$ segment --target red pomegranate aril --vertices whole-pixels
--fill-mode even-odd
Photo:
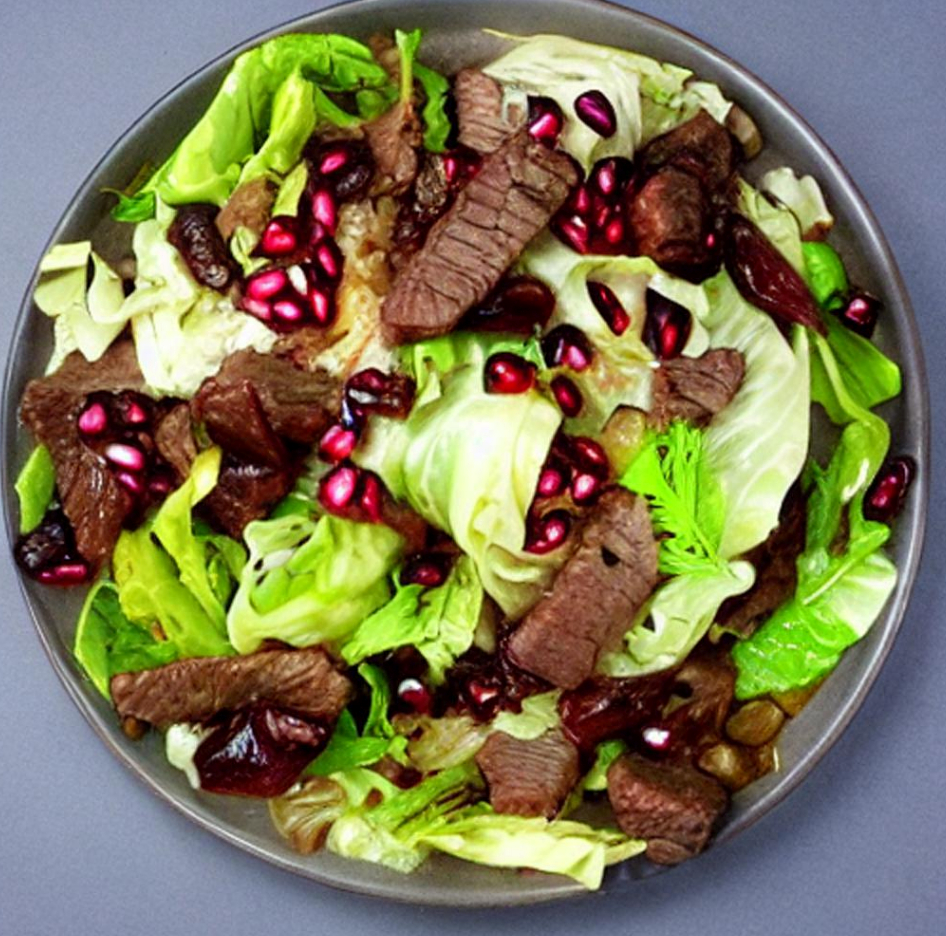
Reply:
[[[583,333],[572,325],[559,325],[542,339],[542,347],[544,359],[549,367],[566,366],[577,372],[583,371],[591,365],[594,353],[591,345]]]
[[[297,324],[303,319],[304,313],[301,307],[294,301],[287,299],[282,299],[273,303],[273,312],[276,319],[285,324]]]
[[[591,197],[586,185],[583,183],[577,186],[572,196],[572,204],[574,209],[578,214],[583,215],[587,213],[591,207]]]
[[[594,168],[592,172],[592,179],[593,183],[600,193],[605,196],[610,196],[615,190],[617,186],[617,174],[615,161],[612,159],[605,159],[598,163]]]
[[[580,412],[583,405],[583,399],[579,389],[572,380],[563,375],[558,375],[551,382],[551,389],[559,406],[566,417],[576,417]]]
[[[405,375],[395,372],[388,374],[376,368],[367,368],[352,375],[346,383],[343,399],[344,408],[358,421],[370,412],[399,419],[405,419],[412,408],[415,388],[414,381]]]
[[[889,524],[900,512],[903,508],[908,490],[916,474],[916,463],[910,456],[903,456],[891,460],[884,464],[865,494],[863,505],[863,512],[866,519]]]
[[[598,229],[606,229],[609,223],[609,220],[612,214],[612,207],[606,204],[602,204],[597,207],[593,221],[594,227]]]
[[[347,465],[341,465],[324,476],[320,482],[318,495],[320,503],[330,511],[339,511],[349,506],[354,497],[358,483],[358,472],[354,467]]]
[[[370,474],[364,474],[362,488],[359,499],[359,504],[365,516],[369,522],[378,523],[382,522],[382,500],[383,496],[380,483],[377,478]]]
[[[134,446],[123,443],[110,443],[105,450],[105,458],[117,466],[132,471],[140,471],[144,469],[146,463],[144,454]]]
[[[622,243],[625,237],[625,229],[623,220],[620,218],[616,218],[607,225],[604,232],[605,239],[611,246],[616,246]]]
[[[586,254],[589,249],[589,233],[587,224],[581,216],[574,215],[567,217],[555,219],[552,226],[553,232],[569,247],[580,254]]]
[[[267,301],[284,289],[287,284],[287,275],[282,269],[274,268],[257,273],[248,279],[245,289],[245,295],[251,299],[262,302]]]
[[[641,733],[641,738],[644,745],[651,750],[662,753],[668,750],[671,746],[672,736],[669,729],[655,725],[651,725],[644,728]]]
[[[705,242],[706,246],[709,250],[713,250],[715,248],[717,241],[716,235],[714,232],[710,232],[706,237]]]
[[[41,571],[36,576],[37,580],[44,584],[66,586],[84,583],[89,579],[91,570],[88,564],[83,561],[72,561],[63,563]]]
[[[596,309],[614,334],[620,336],[626,331],[630,324],[630,317],[614,292],[605,283],[589,280],[586,285],[589,296]]]
[[[159,475],[150,479],[148,483],[148,491],[154,497],[161,499],[169,494],[172,488],[172,482],[166,477]]]
[[[528,391],[534,387],[536,379],[537,369],[535,365],[521,357],[510,352],[498,352],[490,357],[485,364],[484,385],[486,392],[500,394],[520,394]]]
[[[343,461],[351,455],[357,443],[357,436],[355,432],[337,423],[326,430],[319,443],[319,455],[326,461],[333,463]]]
[[[467,313],[459,327],[480,330],[508,332],[525,335],[532,335],[537,327],[544,328],[554,312],[555,298],[551,290],[537,278],[521,275],[503,278],[486,299]]]
[[[131,425],[140,426],[148,421],[148,415],[143,407],[133,400],[125,400],[123,406],[123,414],[125,422]]]
[[[466,691],[472,700],[478,707],[488,706],[497,701],[501,694],[501,688],[493,683],[472,680],[467,684]]]
[[[141,476],[129,471],[118,471],[115,475],[117,481],[132,493],[138,497],[144,492],[145,488],[144,482]]]
[[[412,710],[421,714],[426,714],[430,713],[432,700],[430,693],[424,685],[417,678],[405,678],[399,684],[397,690],[398,699]]]
[[[88,406],[80,415],[78,419],[78,427],[81,432],[86,435],[98,435],[106,430],[108,423],[108,418],[104,407],[101,403],[95,402]]]
[[[341,277],[343,259],[340,251],[334,240],[327,239],[318,245],[315,252],[315,258],[320,268],[330,280],[336,280]]]
[[[267,256],[276,257],[284,256],[296,250],[298,246],[297,220],[290,216],[280,216],[271,220],[264,230],[260,240],[260,251]]]
[[[593,474],[586,472],[580,472],[575,475],[572,481],[571,488],[572,497],[576,504],[585,504],[591,502],[600,491],[601,485],[601,479]]]
[[[525,550],[534,554],[545,554],[561,546],[567,538],[570,528],[570,515],[564,511],[557,510],[550,512],[533,523],[525,545]]]
[[[328,175],[333,173],[345,166],[349,160],[349,155],[343,147],[328,150],[323,156],[318,166],[319,173],[323,175]]]
[[[330,235],[334,235],[337,222],[337,213],[334,199],[329,191],[325,189],[317,189],[312,196],[312,212],[315,220],[321,224]]]
[[[331,295],[320,288],[313,288],[310,293],[309,298],[310,305],[314,316],[318,324],[322,325],[326,325],[331,321],[333,313],[333,304]]]
[[[576,437],[571,440],[571,449],[575,460],[580,467],[589,473],[603,479],[607,478],[610,468],[610,464],[602,446],[594,440],[584,437]]]
[[[611,102],[600,90],[594,89],[579,95],[574,102],[575,111],[579,119],[602,137],[609,138],[617,131],[617,117]]]
[[[550,98],[544,97],[529,97],[528,133],[536,141],[551,145],[555,144],[563,128],[564,122],[562,111],[556,102]]]
[[[272,305],[267,301],[258,300],[250,297],[244,296],[240,304],[242,309],[257,318],[264,322],[270,321],[272,317]]]
[[[659,360],[666,360],[677,357],[681,354],[689,338],[692,326],[692,318],[690,312],[683,306],[665,297],[653,290],[647,290],[645,295],[646,315],[642,339]]]
[[[444,176],[448,184],[456,180],[459,172],[459,162],[455,156],[450,155],[443,158],[443,166]]]
[[[428,554],[416,554],[406,562],[399,576],[402,585],[420,585],[426,588],[441,586],[445,582],[449,572],[446,557]]]
[[[881,308],[880,300],[866,292],[858,292],[851,296],[846,305],[836,313],[846,327],[869,340],[874,332]]]
[[[544,498],[557,496],[565,490],[568,482],[568,468],[556,462],[549,462],[541,471],[536,489],[537,496]]]

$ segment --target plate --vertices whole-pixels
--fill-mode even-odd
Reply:
[[[764,815],[795,788],[834,743],[862,703],[896,637],[919,562],[928,498],[929,405],[920,343],[905,287],[879,225],[843,167],[807,124],[755,76],[699,40],[647,16],[591,0],[543,0],[541,30],[624,47],[691,68],[699,77],[718,83],[726,94],[750,113],[762,131],[767,149],[752,165],[751,176],[783,163],[817,177],[837,219],[833,238],[846,258],[853,280],[882,298],[887,311],[876,336],[878,345],[904,367],[904,393],[881,411],[892,428],[892,451],[913,455],[920,469],[906,510],[898,521],[889,550],[900,571],[900,580],[885,612],[865,639],[848,651],[839,667],[800,715],[789,723],[779,740],[780,769],[738,793],[712,845],[710,853]],[[81,596],[41,588],[29,580],[20,582],[40,639],[64,686],[89,723],[118,758],[159,795],[203,828],[275,865],[338,888],[410,902],[462,906],[522,904],[585,893],[580,886],[562,878],[497,871],[436,856],[408,877],[371,864],[348,861],[328,853],[305,857],[292,852],[273,829],[264,803],[193,792],[182,774],[166,763],[157,736],[133,743],[121,731],[111,709],[79,672],[69,650]],[[107,217],[112,200],[100,191],[130,179],[146,159],[159,163],[203,112],[235,55],[265,39],[286,31],[340,32],[363,38],[374,32],[419,26],[425,29],[424,60],[446,72],[490,59],[501,49],[500,41],[481,32],[483,26],[522,34],[536,31],[536,5],[529,0],[465,3],[460,0],[362,0],[300,18],[252,39],[199,70],[158,102],[112,147],[78,191],[52,235],[50,243],[91,238],[105,257],[120,256],[131,232]],[[8,535],[14,539],[15,504],[11,484],[32,443],[16,420],[16,407],[26,381],[40,374],[51,347],[50,324],[31,304],[35,275],[20,310],[6,371],[3,412],[3,496]],[[607,872],[605,889],[619,889],[654,870],[644,860],[633,860]]]

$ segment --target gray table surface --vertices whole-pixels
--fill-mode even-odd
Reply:
[[[946,387],[946,343],[939,322],[944,313],[943,211],[946,206],[946,68],[941,46],[946,20],[942,0],[830,3],[813,0],[733,0],[723,3],[639,0],[638,7],[696,34],[756,72],[807,117],[850,170],[879,217],[902,268],[925,340],[934,411],[934,493],[926,557],[902,634],[874,690],[850,729],[799,791],[762,822],[711,856],[618,894],[519,910],[463,912],[411,908],[338,893],[276,870],[194,827],[148,793],[101,745],[65,695],[34,634],[8,562],[0,563],[5,612],[0,650],[0,935],[39,934],[357,933],[602,932],[736,934],[932,934],[946,932],[946,879],[942,870],[946,822],[946,692],[946,565],[938,536],[946,523],[942,476],[946,439],[936,428]],[[136,117],[179,79],[240,40],[322,4],[306,0],[187,2],[5,0],[0,14],[0,346],[7,347],[22,291],[52,227],[87,171]]]

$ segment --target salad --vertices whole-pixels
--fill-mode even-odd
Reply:
[[[597,889],[607,866],[637,856],[673,865],[704,849],[732,794],[777,767],[777,734],[881,614],[898,574],[883,550],[916,469],[909,457],[890,457],[890,429],[874,409],[900,394],[900,369],[871,342],[882,303],[852,283],[830,238],[833,219],[816,180],[785,167],[752,173],[763,139],[748,113],[687,70],[635,53],[558,36],[507,36],[504,55],[448,77],[422,63],[418,30],[359,41],[341,35],[283,34],[239,55],[207,110],[168,156],[115,185],[112,217],[130,236],[121,256],[89,241],[55,245],[42,260],[34,304],[53,321],[54,348],[44,376],[26,385],[19,413],[36,444],[16,480],[21,519],[15,557],[25,574],[49,586],[87,589],[74,634],[75,661],[133,738],[160,731],[168,759],[201,795],[263,797],[288,844],[412,872],[436,851],[477,863],[560,874]]]

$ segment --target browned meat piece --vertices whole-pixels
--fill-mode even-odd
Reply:
[[[709,262],[710,254],[706,242],[710,222],[709,204],[700,181],[687,171],[670,166],[657,171],[635,195],[631,204],[630,220],[639,253],[647,256],[663,267],[682,274],[699,268]]]
[[[421,143],[420,128],[412,106],[400,101],[380,117],[364,126],[365,136],[372,152],[376,167],[376,175],[373,194],[401,194],[409,188],[417,174],[418,160],[416,149]]]
[[[646,502],[619,486],[605,492],[580,531],[580,541],[574,553],[558,573],[551,591],[533,607],[508,642],[509,655],[515,664],[562,688],[574,688],[591,675],[599,655],[616,647],[657,582],[657,547]]]
[[[194,412],[197,419],[215,424],[219,428],[227,421],[242,431],[246,417],[245,409],[236,404],[241,397],[232,390],[248,382],[255,390],[262,410],[276,435],[284,439],[303,444],[310,444],[322,435],[340,405],[342,388],[340,382],[323,370],[308,372],[295,367],[290,361],[244,349],[229,356],[217,374],[203,383],[194,400]]]
[[[78,552],[95,567],[108,559],[125,519],[134,506],[131,494],[118,483],[102,458],[83,445],[79,438],[76,423],[79,412],[87,395],[96,391],[141,390],[144,383],[131,341],[123,340],[113,344],[97,362],[88,362],[78,351],[70,354],[54,374],[30,382],[25,389],[20,410],[21,419],[37,440],[49,449],[55,465],[57,485],[64,511],[73,528]]]
[[[779,524],[766,541],[742,557],[750,562],[756,567],[756,578],[752,587],[744,594],[726,600],[717,613],[716,624],[744,638],[751,636],[766,617],[795,594],[797,579],[796,557],[804,550],[806,531],[806,512],[804,499],[796,489],[786,500]]]
[[[484,299],[522,249],[548,222],[577,180],[577,171],[568,157],[531,141],[525,132],[510,138],[498,151],[485,159],[477,175],[462,190],[453,206],[431,229],[422,248],[400,272],[381,309],[386,336],[394,343],[423,339],[450,332],[469,308]]]
[[[702,109],[697,115],[685,123],[651,141],[644,149],[639,158],[640,164],[647,173],[670,165],[694,174],[711,192],[720,189],[734,171],[736,160],[736,150],[730,131]]]
[[[273,185],[266,178],[258,178],[239,186],[231,195],[215,219],[216,226],[224,240],[229,241],[237,227],[245,227],[257,234],[261,234],[269,219],[276,193]]]
[[[155,428],[155,443],[160,456],[174,468],[179,481],[183,481],[189,473],[191,465],[197,454],[197,450],[192,429],[190,406],[186,403],[180,403],[167,412]]]
[[[248,655],[228,657],[201,657],[181,660],[158,668],[113,676],[110,684],[111,696],[120,716],[133,717],[162,728],[178,722],[203,722],[219,712],[234,710],[258,701],[264,701],[307,718],[335,720],[351,697],[351,685],[348,679],[337,671],[327,653],[319,647],[299,650],[267,650]]]
[[[219,385],[211,396],[204,397],[200,410],[207,431],[211,439],[229,453],[242,460],[276,469],[283,468],[288,460],[285,448],[264,414],[259,397],[253,383],[247,380],[236,383]]]
[[[560,729],[554,729],[533,740],[520,740],[500,731],[493,732],[476,756],[476,762],[488,782],[490,803],[497,813],[553,818],[579,779],[579,760],[577,747],[568,740]]]
[[[663,430],[673,420],[686,420],[697,426],[703,426],[729,404],[741,385],[744,375],[744,360],[740,352],[730,349],[713,349],[696,358],[680,357],[662,362],[654,376],[651,406],[648,417],[652,424]]]
[[[523,125],[526,115],[521,108],[508,108],[504,114],[502,86],[478,69],[468,68],[461,71],[455,76],[453,90],[456,102],[459,131],[458,139],[459,143],[481,153],[494,153],[505,140]]]
[[[216,485],[199,505],[199,511],[207,517],[213,525],[239,540],[246,525],[251,521],[264,518],[273,506],[290,492],[296,474],[288,467],[275,467],[244,461],[233,455],[225,452]]]
[[[729,798],[721,784],[690,766],[652,762],[639,755],[629,754],[618,758],[608,770],[608,794],[619,828],[629,836],[648,840],[647,857],[658,864],[675,864],[697,854],[706,844],[716,820],[726,808]]]

